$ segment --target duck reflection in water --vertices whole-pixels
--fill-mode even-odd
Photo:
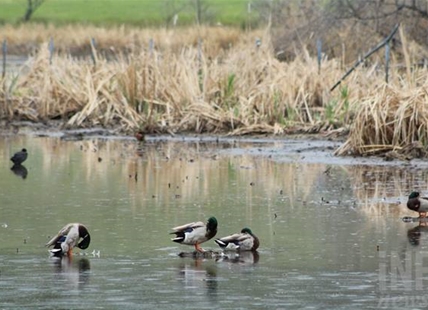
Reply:
[[[409,243],[414,246],[419,246],[422,234],[423,233],[428,233],[428,222],[426,221],[420,221],[418,225],[412,228],[407,231],[407,235]]]
[[[240,252],[229,252],[215,261],[219,262],[223,262],[240,265],[253,265],[258,263],[260,257],[258,252],[256,251],[242,251]]]
[[[20,177],[22,177],[22,179],[26,179],[28,174],[28,171],[26,167],[20,164],[15,164],[11,167],[11,171],[16,175]]]
[[[199,290],[202,288],[206,290],[206,294],[211,298],[216,297],[217,293],[217,267],[213,261],[200,258],[190,259],[192,258],[181,259],[178,269],[179,269],[178,278],[183,284],[185,289],[193,295],[195,295],[195,290]]]
[[[88,258],[84,257],[72,257],[64,256],[62,257],[51,257],[50,260],[52,261],[54,268],[56,280],[60,280],[61,282],[65,280],[68,286],[73,289],[82,289],[85,285],[89,283],[90,273],[90,262]]]

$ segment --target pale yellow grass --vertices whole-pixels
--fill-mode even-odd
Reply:
[[[352,125],[349,137],[346,143],[339,148],[335,153],[339,155],[350,153],[360,155],[384,153],[386,151],[390,151],[407,154],[414,152],[417,157],[419,153],[425,153],[424,149],[428,140],[428,109],[427,105],[428,97],[426,90],[428,86],[428,79],[425,77],[426,73],[418,72],[420,84],[416,86],[405,83],[399,87],[392,88],[392,86],[382,85],[377,88],[376,91],[361,102],[361,106]]]
[[[256,49],[251,35],[241,33],[242,39],[226,49],[221,48],[215,57],[208,56],[211,45],[202,40],[203,44],[183,45],[180,50],[151,51],[145,50],[125,56],[118,53],[115,62],[98,55],[95,66],[89,59],[79,60],[67,56],[55,55],[50,65],[47,43],[41,45],[40,51],[27,63],[28,73],[19,75],[13,85],[3,88],[2,100],[8,108],[2,112],[9,117],[18,114],[22,117],[34,120],[62,117],[67,120],[67,125],[74,127],[91,126],[115,127],[123,131],[142,127],[149,131],[237,132],[242,134],[252,131],[274,133],[282,133],[286,124],[313,125],[318,121],[313,116],[330,96],[327,90],[334,80],[329,71],[337,69],[334,62],[320,76],[317,72],[316,61],[306,53],[291,63],[280,63],[273,55],[268,34],[264,34],[262,47]],[[171,38],[170,34],[163,37],[167,41]]]
[[[0,30],[13,41],[22,42],[34,35],[34,40],[43,42],[18,76],[1,80],[0,100],[2,116],[11,119],[17,117],[34,121],[62,118],[68,127],[83,127],[102,126],[126,132],[142,129],[148,132],[180,132],[246,134],[262,133],[277,134],[300,131],[317,132],[351,126],[350,138],[337,154],[375,152],[378,145],[392,149],[403,146],[408,142],[425,139],[426,113],[425,108],[427,79],[423,69],[401,70],[397,58],[393,57],[390,84],[385,86],[383,66],[373,58],[372,64],[358,68],[334,92],[329,89],[343,74],[343,63],[338,59],[324,58],[319,72],[317,61],[304,47],[292,62],[280,62],[276,57],[267,31],[244,32],[220,28],[203,28],[172,30],[161,29],[155,30],[122,27],[109,29],[90,27],[55,28],[51,27],[28,29],[5,27]],[[76,58],[67,53],[73,48],[84,50],[93,36],[96,42],[95,64],[89,56]],[[410,42],[406,47],[405,67],[409,68],[416,50]],[[54,37],[56,47],[65,52],[56,53],[51,60],[48,50],[48,38]],[[255,45],[255,38],[260,38],[262,43],[258,49]],[[150,39],[154,40],[154,49],[148,49]],[[10,36],[16,32],[24,38]]]
[[[109,28],[86,25],[71,25],[58,27],[52,25],[30,24],[22,24],[15,26],[7,24],[0,27],[0,38],[8,41],[9,53],[26,53],[38,50],[40,45],[52,39],[56,50],[63,54],[71,53],[79,55],[90,51],[90,40],[94,39],[98,50],[114,54],[125,53],[138,53],[142,50],[147,50],[152,39],[154,48],[159,51],[179,51],[185,46],[196,46],[200,38],[203,38],[206,53],[210,56],[218,55],[221,50],[230,48],[237,42],[242,40],[242,32],[237,28],[215,27],[217,28],[199,27],[173,29],[155,28],[141,28],[130,26],[111,27]],[[255,29],[248,38],[254,43],[256,37],[260,36],[263,32]]]

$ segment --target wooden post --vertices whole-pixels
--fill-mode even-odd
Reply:
[[[154,42],[153,38],[150,38],[149,41],[149,53],[151,57],[153,55],[154,47]]]
[[[201,92],[203,92],[203,75],[202,56],[202,39],[200,38],[198,39],[197,54],[198,62],[199,70],[198,68],[199,83],[199,87]]]
[[[50,55],[49,58],[49,63],[52,64],[52,60],[54,52],[54,42],[52,37],[51,37],[49,42],[49,46],[48,47]]]
[[[94,66],[96,66],[97,62],[96,45],[96,42],[94,38],[91,38],[90,44],[91,46],[91,56],[93,63]]]
[[[197,53],[198,57],[198,59],[200,66],[202,62],[202,39],[200,38],[198,38],[198,50],[197,48],[198,54]]]
[[[7,41],[6,39],[3,41],[2,48],[3,59],[2,64],[2,77],[4,80],[6,73],[6,63],[7,47]]]
[[[321,70],[322,54],[322,40],[319,38],[318,38],[316,43],[317,51],[318,70],[318,74],[320,74]]]
[[[4,96],[4,104],[1,109],[0,112],[2,116],[6,114],[11,115],[11,113],[7,113],[10,107],[9,106],[8,97],[9,97],[5,79],[6,73],[6,64],[7,46],[7,42],[6,38],[3,42],[2,47],[3,58],[2,65],[3,69],[2,74],[2,85]]]
[[[390,47],[389,40],[385,46],[385,81],[388,85],[389,79],[389,72],[390,54]]]

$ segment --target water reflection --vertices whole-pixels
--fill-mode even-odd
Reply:
[[[375,218],[378,220],[383,220],[390,216],[396,218],[414,214],[408,209],[406,205],[407,198],[411,191],[417,190],[423,192],[428,190],[427,186],[422,184],[428,184],[428,173],[426,169],[420,169],[415,166],[398,167],[380,166],[355,165],[346,167],[356,199],[357,204],[361,206],[360,210],[371,218]]]
[[[11,168],[11,170],[16,176],[21,177],[24,179],[26,179],[28,174],[28,170],[27,169],[24,165],[18,164],[14,164]]]
[[[88,258],[84,257],[69,257],[65,256],[63,257],[54,257],[50,258],[51,261],[54,267],[54,273],[58,276],[60,280],[64,280],[67,286],[71,289],[82,289],[85,285],[89,283],[90,273],[90,262]]]
[[[217,259],[217,262],[222,262],[246,266],[257,264],[259,261],[260,256],[258,252],[256,251],[243,251],[241,252],[228,252],[223,256],[221,258]]]
[[[2,187],[7,195],[0,195],[1,223],[7,223],[9,229],[2,229],[0,268],[10,273],[10,290],[0,292],[0,308],[9,308],[4,296],[13,302],[22,300],[22,293],[13,295],[30,281],[34,300],[40,300],[39,307],[51,302],[51,292],[58,288],[66,305],[81,308],[88,304],[100,303],[99,308],[130,308],[135,304],[158,305],[159,293],[163,294],[164,308],[187,308],[191,302],[201,308],[216,308],[216,302],[231,309],[238,301],[241,308],[368,308],[377,303],[373,294],[379,275],[379,252],[384,253],[387,267],[396,261],[392,256],[398,254],[410,256],[427,246],[423,239],[426,228],[404,223],[398,219],[407,214],[416,215],[404,205],[410,190],[428,190],[428,170],[396,167],[350,166],[302,163],[298,157],[294,162],[277,160],[282,155],[284,143],[271,151],[255,148],[247,152],[234,151],[231,145],[148,141],[138,146],[136,141],[99,139],[76,141],[40,138],[18,142],[28,144],[32,155],[32,176],[23,182],[10,173],[8,140],[4,139],[0,154],[5,168],[0,170]],[[205,218],[213,213],[220,222],[219,235],[247,225],[257,231],[263,243],[263,252],[226,253],[221,259],[196,258],[175,258],[172,267],[170,259],[156,259],[156,250],[164,246],[171,246],[167,237],[158,238],[174,223],[190,222],[196,218]],[[39,253],[29,253],[27,268],[16,268],[16,246],[25,237],[32,244],[44,245],[43,231],[56,230],[59,223],[70,221],[71,217],[76,220],[85,219],[97,236],[97,245],[112,258],[96,261],[97,276],[92,276],[89,261],[84,257],[64,258],[32,270],[32,279],[28,277],[28,266]],[[46,277],[46,271],[55,281],[44,281],[45,287],[39,287],[40,278]],[[74,296],[69,296],[67,286],[76,289]],[[226,301],[219,297],[232,290]],[[136,235],[143,236],[134,247]],[[212,240],[207,246],[217,247]],[[232,145],[242,149],[246,145]],[[78,294],[84,288],[86,294]]]
[[[409,243],[414,246],[419,246],[421,240],[422,234],[427,234],[428,232],[428,223],[426,222],[418,222],[420,223],[416,226],[412,228],[411,228],[407,231],[407,235]]]
[[[218,285],[217,280],[217,267],[212,260],[209,260],[197,258],[195,259],[187,258],[185,259],[181,259],[178,267],[179,271],[178,276],[179,281],[181,282],[186,290],[192,292],[191,295],[197,295],[197,291],[203,289],[204,291],[209,297],[214,298],[217,294],[217,289]]]

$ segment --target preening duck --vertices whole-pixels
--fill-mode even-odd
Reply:
[[[202,221],[190,223],[180,226],[173,228],[170,234],[174,234],[177,236],[171,240],[178,243],[190,245],[194,245],[196,251],[201,252],[205,251],[200,247],[200,244],[207,241],[211,239],[216,235],[218,223],[215,217],[210,217],[205,225]]]
[[[81,249],[85,249],[89,246],[91,239],[90,235],[87,228],[83,224],[77,223],[69,223],[60,230],[57,235],[52,238],[46,245],[47,247],[54,246],[50,251],[52,255],[57,256],[61,256],[66,255],[70,257],[72,254],[72,249],[76,246]]]
[[[253,234],[250,228],[243,228],[240,233],[236,233],[216,240],[215,241],[221,248],[225,250],[248,251],[256,251],[260,244],[258,237]]]

